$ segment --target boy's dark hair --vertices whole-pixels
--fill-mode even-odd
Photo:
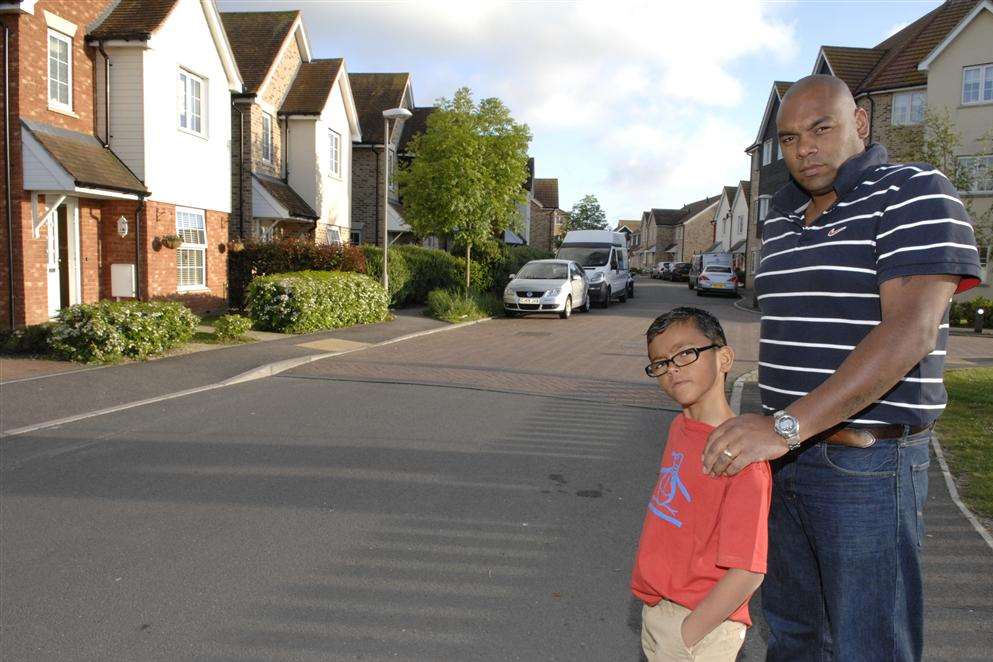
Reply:
[[[725,334],[721,324],[717,318],[709,312],[703,309],[692,307],[677,307],[664,314],[657,317],[649,327],[646,333],[647,343],[651,343],[655,337],[662,333],[673,324],[690,321],[695,324],[698,329],[711,341],[722,346],[727,344]]]

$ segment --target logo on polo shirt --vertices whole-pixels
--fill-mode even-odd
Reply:
[[[673,504],[679,493],[688,502],[693,501],[679,474],[684,456],[682,452],[671,452],[672,465],[660,469],[659,478],[649,504],[649,511],[659,518],[679,528],[682,528],[682,521],[677,518],[678,511]]]
[[[829,231],[827,235],[828,237],[832,237],[838,234],[847,228],[847,226],[843,226],[839,228],[833,228]]]

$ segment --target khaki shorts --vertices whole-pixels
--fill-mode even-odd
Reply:
[[[724,621],[694,646],[688,647],[682,642],[681,627],[684,618],[691,612],[684,607],[664,599],[654,606],[643,605],[642,647],[649,662],[685,661],[706,662],[734,662],[745,638],[746,626],[740,622]]]

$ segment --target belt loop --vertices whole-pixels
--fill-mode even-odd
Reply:
[[[909,436],[912,425],[911,427],[909,424],[905,424],[904,426],[903,424],[903,432],[901,436],[901,440],[906,440]]]

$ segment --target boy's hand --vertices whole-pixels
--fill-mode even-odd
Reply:
[[[743,414],[727,421],[711,432],[703,456],[704,472],[714,476],[736,474],[753,462],[772,460],[785,455],[788,450],[785,440],[773,430],[773,418],[754,414]]]

